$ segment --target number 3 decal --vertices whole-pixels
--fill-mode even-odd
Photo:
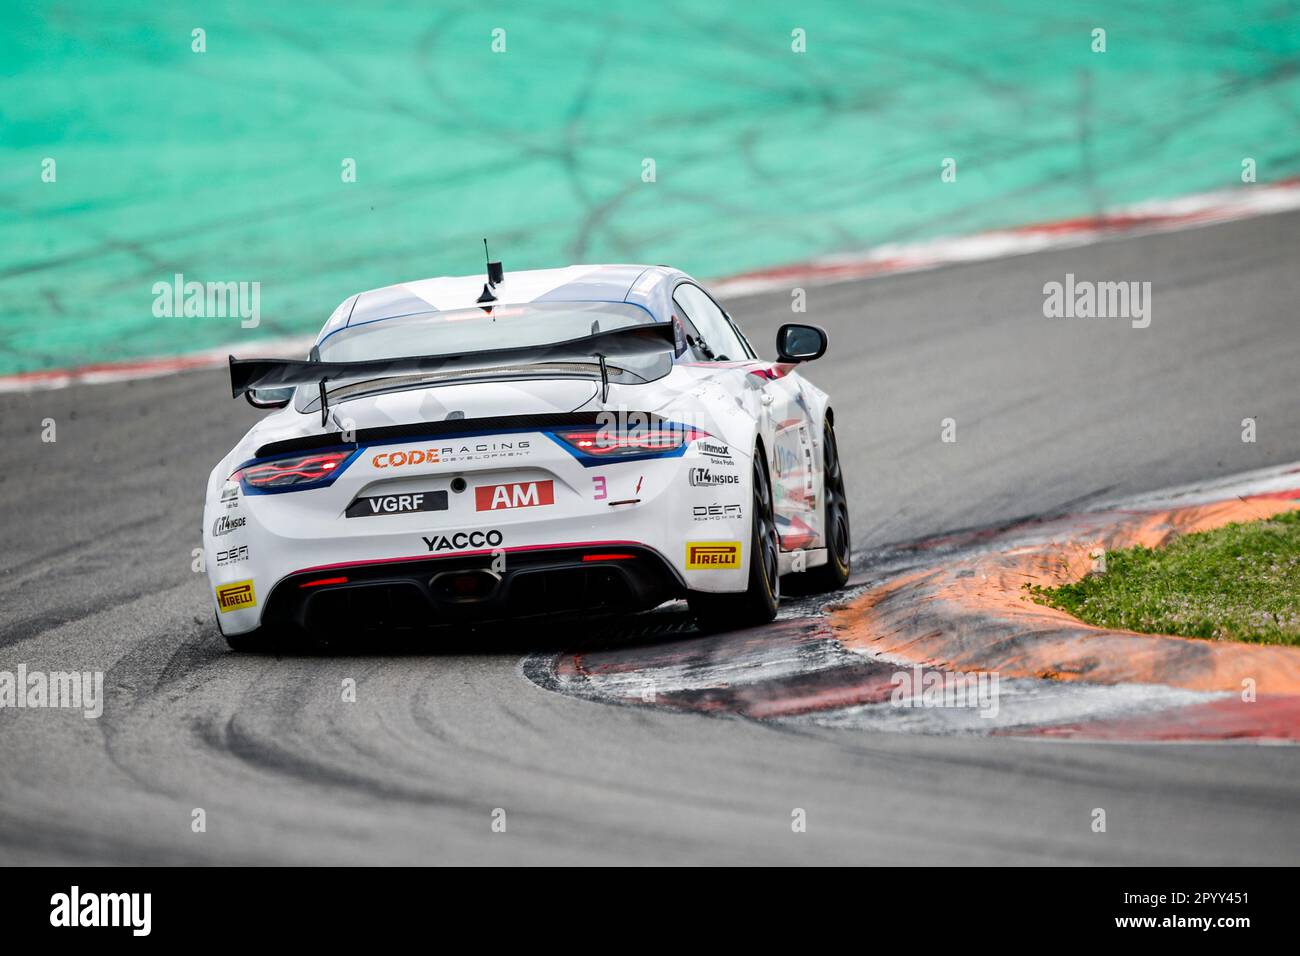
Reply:
[[[607,498],[606,479],[604,476],[593,476],[594,492],[594,500],[602,500]]]

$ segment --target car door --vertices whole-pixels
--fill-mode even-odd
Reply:
[[[736,372],[747,376],[746,383],[759,391],[760,429],[768,449],[775,517],[782,551],[794,551],[822,546],[817,496],[819,459],[815,452],[809,407],[803,396],[799,376],[789,374],[794,366],[760,361],[723,309],[700,286],[685,280],[674,289],[674,304],[687,331],[687,342],[695,362],[742,363]]]

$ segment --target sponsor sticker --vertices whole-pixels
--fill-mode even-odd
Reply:
[[[454,443],[442,446],[379,452],[370,457],[372,466],[378,469],[399,468],[417,465],[462,462],[526,456],[532,452],[530,440],[513,440],[509,441],[487,441],[471,443]]]
[[[741,481],[739,475],[722,473],[707,467],[697,467],[689,468],[689,482],[691,486],[714,486],[726,484],[737,484]]]
[[[217,586],[216,593],[218,606],[221,613],[256,606],[256,599],[253,581],[247,580]]]
[[[233,517],[222,515],[215,520],[212,530],[213,536],[223,536],[232,533],[245,525],[246,521],[246,517]]]
[[[707,455],[714,464],[729,466],[735,465],[728,445],[701,439],[697,443],[698,450],[703,454]]]
[[[554,503],[553,480],[487,485],[476,487],[475,491],[476,511],[484,511],[550,505]]]
[[[815,497],[815,455],[810,431],[804,422],[795,427],[785,429],[777,434],[777,449],[775,457],[775,468],[777,476],[790,479],[782,485],[790,490],[790,497],[809,499]]]
[[[216,562],[218,566],[223,566],[248,560],[249,556],[249,546],[243,545],[216,552]]]
[[[239,491],[240,487],[238,483],[227,483],[223,489],[220,499],[227,509],[232,509],[238,506]]]
[[[734,568],[740,567],[741,547],[740,542],[694,542],[686,544],[686,567],[691,570],[708,570]]]
[[[694,505],[692,511],[694,521],[700,521],[726,519],[740,519],[743,515],[742,505],[736,504],[721,504],[716,503],[708,505]]]
[[[391,515],[448,510],[448,493],[444,490],[430,492],[406,493],[359,497],[347,507],[344,515],[348,518],[355,518],[385,515]]]
[[[440,463],[440,450],[433,448],[428,449],[417,449],[408,451],[386,452],[378,453],[372,457],[372,465],[377,468],[400,467],[430,463]]]
[[[460,532],[450,535],[442,535],[436,534],[431,537],[422,538],[429,552],[444,551],[456,551],[472,548],[497,547],[503,542],[503,536],[502,531],[495,529],[484,531]]]
[[[811,499],[815,494],[815,461],[811,433],[806,423],[801,423],[798,430],[799,444],[803,459],[803,489],[805,497]]]

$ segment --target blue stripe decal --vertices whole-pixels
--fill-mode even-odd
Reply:
[[[326,477],[308,484],[277,488],[258,489],[240,482],[243,493],[250,496],[287,493],[328,487],[369,449],[398,445],[417,444],[486,436],[543,434],[575,458],[585,467],[658,459],[681,458],[691,443],[685,441],[676,449],[664,452],[647,452],[609,458],[587,454],[569,444],[559,437],[558,430],[522,430],[517,427],[487,430],[470,430],[445,434],[401,437],[371,441],[359,446],[338,445],[272,456],[266,456],[250,459],[237,466],[232,474],[246,468],[265,463],[349,450],[352,454]],[[704,431],[693,426],[672,422],[667,424],[683,430]],[[574,426],[575,429],[587,429],[591,426]]]

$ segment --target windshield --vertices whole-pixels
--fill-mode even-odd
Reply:
[[[319,345],[320,361],[346,362],[428,355],[449,355],[513,347],[525,347],[551,344],[632,326],[652,324],[654,320],[646,310],[625,303],[587,302],[537,302],[524,305],[507,305],[448,311],[429,311],[350,326],[330,333]]]

